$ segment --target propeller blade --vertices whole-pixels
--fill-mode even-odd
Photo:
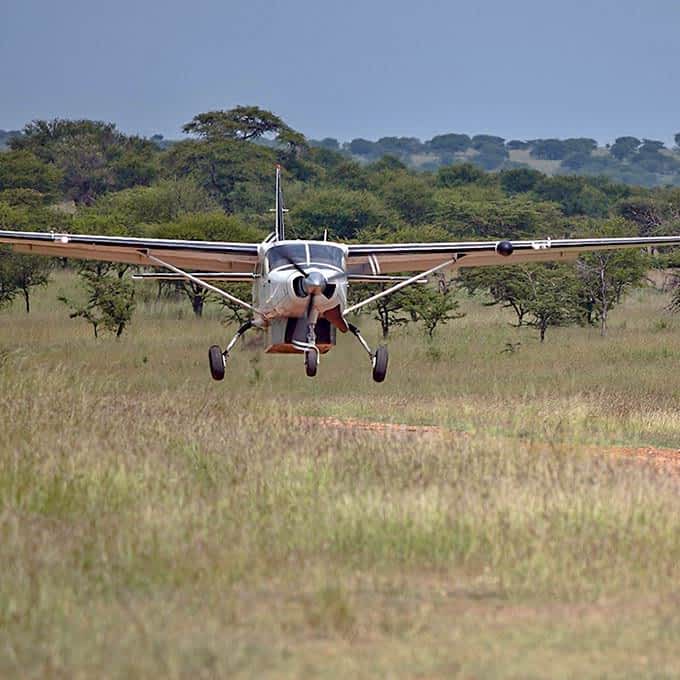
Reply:
[[[306,312],[306,318],[309,319],[312,311],[316,294],[311,294],[313,295],[310,295],[308,304]]]
[[[286,260],[290,264],[300,273],[307,278],[307,273],[302,267],[299,263],[297,263],[287,251],[281,248],[278,252],[282,258]]]
[[[284,259],[287,259],[292,266],[300,273],[304,276],[307,277],[307,273],[299,264],[292,260],[292,258],[287,257]]]

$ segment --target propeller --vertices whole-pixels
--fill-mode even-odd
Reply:
[[[304,278],[301,283],[302,289],[309,297],[305,318],[309,319],[313,309],[316,296],[322,294],[330,283],[346,276],[344,272],[338,272],[328,277],[317,271],[308,272],[297,262],[293,258],[285,249],[281,249],[278,254],[296,269]]]
[[[284,252],[280,255],[286,260],[300,273],[305,277],[309,276],[306,271],[302,267],[299,263],[295,262],[289,254]]]

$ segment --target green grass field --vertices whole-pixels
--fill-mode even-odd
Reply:
[[[594,453],[591,445],[680,446],[680,321],[662,311],[668,299],[652,290],[639,291],[613,313],[609,337],[602,339],[595,328],[551,329],[543,346],[533,331],[510,328],[506,312],[465,301],[466,317],[443,329],[432,347],[417,328],[397,332],[391,340],[390,374],[382,386],[371,382],[368,359],[353,338],[342,336],[335,351],[323,357],[317,379],[305,378],[301,357],[273,357],[240,346],[222,384],[210,381],[206,348],[231,336],[213,311],[197,322],[186,304],[141,304],[124,338],[94,340],[86,323],[70,320],[57,295],[74,284],[66,275],[36,295],[34,312],[27,316],[18,303],[0,317],[0,677],[127,678],[305,677],[474,678],[679,677],[680,673],[680,485],[678,477]],[[441,425],[461,435],[404,434],[328,429],[303,416],[333,416],[389,422]],[[365,317],[360,323],[371,341],[377,340],[375,324]],[[518,351],[504,352],[507,343],[520,341]]]

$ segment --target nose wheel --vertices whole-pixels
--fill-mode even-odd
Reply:
[[[291,344],[304,354],[304,362],[306,375],[309,377],[315,377],[317,373],[319,361],[319,350],[316,344],[315,324],[309,323],[307,329],[306,341],[293,340]]]
[[[308,377],[312,377],[316,376],[318,367],[318,351],[310,350],[305,353],[305,357],[304,361],[305,365],[305,372]]]

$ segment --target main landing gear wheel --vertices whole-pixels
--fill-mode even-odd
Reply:
[[[223,380],[225,376],[226,359],[223,354],[221,349],[218,345],[214,345],[209,348],[209,361],[212,378],[217,381]]]
[[[312,377],[316,376],[318,365],[318,352],[311,350],[305,352],[305,369],[307,377]]]
[[[379,346],[376,350],[372,361],[373,367],[372,375],[375,382],[383,382],[386,376],[388,364],[388,351],[386,346]]]

